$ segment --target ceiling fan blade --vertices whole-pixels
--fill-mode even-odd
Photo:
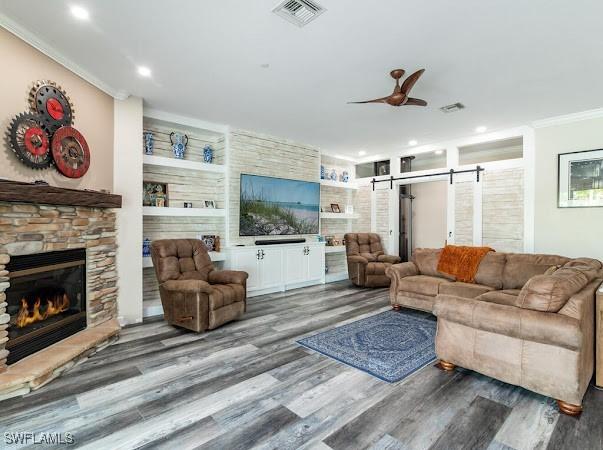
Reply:
[[[425,71],[425,69],[422,69],[414,73],[407,78],[402,85],[401,89],[402,93],[407,94],[408,96],[408,94],[415,84]]]
[[[405,105],[426,106],[427,106],[427,102],[425,100],[414,98],[408,98],[407,103],[406,101]]]
[[[387,103],[387,101],[389,98],[390,97],[385,97],[383,98],[365,101],[349,102],[347,103],[350,104],[357,104],[376,103]]]

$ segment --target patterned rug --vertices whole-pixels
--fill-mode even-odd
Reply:
[[[436,321],[409,311],[396,312],[386,311],[370,317],[299,340],[298,343],[348,365],[366,372],[382,380],[393,383],[398,381],[436,360],[434,344],[436,328]]]

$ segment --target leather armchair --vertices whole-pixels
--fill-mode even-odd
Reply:
[[[393,264],[400,263],[400,257],[391,255],[385,255],[381,242],[380,235],[373,233],[349,233],[345,235],[348,270],[349,277],[353,284],[363,287],[386,287],[390,286],[390,280],[386,275],[386,270]]]
[[[158,240],[151,243],[151,254],[158,282],[165,319],[168,323],[198,332],[214,329],[241,316],[246,311],[246,287],[247,273],[238,271],[220,271],[215,269],[205,246],[201,241],[192,239],[175,239],[173,240]]]

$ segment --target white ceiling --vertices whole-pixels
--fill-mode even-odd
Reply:
[[[495,1],[473,0],[413,2],[398,0],[361,1],[355,0],[318,0],[328,11],[306,27],[300,29],[270,12],[281,0],[96,0],[82,0],[78,2],[91,12],[90,22],[78,22],[69,14],[70,0],[0,0],[0,12],[116,91],[124,91],[144,98],[147,107],[280,136],[320,147],[329,152],[356,156],[360,149],[372,154],[402,150],[412,138],[423,144],[470,135],[479,124],[494,130],[513,127],[543,118],[602,107],[603,103],[603,26],[603,3],[599,0],[519,0]],[[387,96],[394,87],[388,71],[400,67],[410,72],[423,67],[427,69],[411,95],[427,100],[430,106],[396,108],[381,104],[349,105],[345,102]],[[457,101],[466,104],[465,111],[445,115],[437,108]],[[138,64],[152,68],[152,79],[144,79],[135,74]]]

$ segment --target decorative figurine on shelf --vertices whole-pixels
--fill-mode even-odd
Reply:
[[[332,169],[329,176],[330,180],[335,181],[337,181],[338,177],[337,178],[337,173],[335,169]]]
[[[148,155],[153,155],[154,147],[154,136],[152,132],[145,132],[144,135],[144,140],[145,154]]]
[[[210,145],[206,145],[203,150],[203,154],[204,162],[209,164],[213,163],[214,154],[214,150],[213,149]]]
[[[321,165],[320,168],[320,179],[324,180],[326,177],[325,169],[324,165]]]
[[[145,238],[143,241],[143,257],[147,257],[151,256],[151,241],[149,238]]]
[[[349,173],[347,171],[343,171],[342,174],[342,181],[346,183],[350,182],[349,181]]]
[[[180,159],[184,159],[185,154],[188,142],[188,135],[179,133],[173,131],[170,135],[170,141],[172,144],[173,153],[175,158]]]

